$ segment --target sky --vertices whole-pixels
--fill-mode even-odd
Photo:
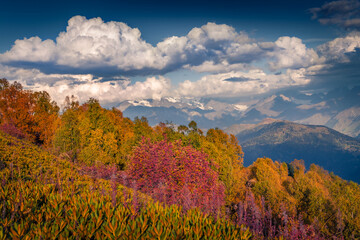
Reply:
[[[158,99],[165,97],[190,98],[240,98],[258,96],[288,89],[299,89],[328,91],[340,87],[352,87],[360,84],[360,0],[321,1],[315,0],[291,1],[188,1],[113,1],[109,0],[95,1],[33,1],[13,0],[3,2],[0,11],[0,78],[6,78],[11,82],[18,81],[27,89],[47,91],[60,104],[67,95],[75,95],[82,103],[91,97],[98,98],[103,105],[114,106],[125,100]]]

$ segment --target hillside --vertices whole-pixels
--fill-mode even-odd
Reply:
[[[307,172],[301,163],[296,161],[287,166],[267,159],[259,159],[252,165],[247,168],[243,168],[238,176],[240,180],[242,200],[228,209],[226,215],[221,214],[214,218],[212,214],[190,208],[184,212],[184,206],[174,205],[164,205],[164,195],[150,194],[160,202],[155,202],[148,196],[136,191],[136,185],[130,184],[126,187],[123,180],[124,173],[109,166],[102,165],[87,167],[82,164],[75,164],[51,154],[25,140],[18,140],[0,131],[0,174],[2,181],[0,188],[0,200],[6,202],[0,205],[2,215],[0,222],[0,239],[33,239],[37,237],[67,239],[87,238],[92,239],[137,239],[141,236],[146,239],[163,238],[173,238],[192,239],[201,236],[205,239],[265,239],[269,237],[283,236],[289,239],[328,239],[331,235],[332,239],[354,239],[360,236],[360,189],[359,185],[345,181],[313,165]],[[315,218],[320,224],[314,224]],[[301,217],[295,216],[301,213]],[[262,201],[258,201],[260,196]]]
[[[225,239],[249,239],[252,235],[248,229],[241,229],[234,224],[222,218],[217,220],[212,217],[197,210],[191,209],[184,213],[180,205],[166,206],[154,201],[149,197],[123,185],[115,178],[109,178],[109,173],[118,177],[120,173],[110,168],[103,167],[96,168],[96,177],[92,175],[92,170],[79,164],[74,164],[65,159],[59,158],[26,141],[16,139],[0,131],[0,175],[1,179],[0,194],[2,218],[0,220],[0,239],[69,239],[137,239],[141,238],[150,239],[160,239],[180,237],[186,239],[193,239],[199,236],[210,239],[221,237]],[[195,223],[198,227],[196,233],[192,227]]]
[[[311,125],[304,125],[291,122],[271,119],[267,119],[258,124],[244,124],[234,125],[226,130],[229,133],[235,134],[244,151],[244,165],[249,165],[259,157],[268,157],[275,160],[281,160],[289,163],[295,159],[303,159],[307,168],[313,163],[321,166],[327,170],[332,172],[346,179],[360,182],[360,140],[347,136],[327,127]]]
[[[0,214],[0,239],[204,239],[355,239],[360,237],[360,188],[358,184],[344,180],[313,164],[306,170],[304,164],[297,160],[287,163],[266,158],[259,158],[249,166],[243,166],[243,152],[235,136],[227,134],[218,128],[203,132],[194,121],[176,128],[171,124],[160,123],[152,128],[145,118],[131,120],[122,116],[122,112],[114,108],[110,110],[102,107],[97,100],[92,98],[82,105],[70,98],[66,98],[66,103],[62,114],[46,92],[34,92],[25,90],[18,84],[8,84],[4,81],[0,92]],[[243,128],[250,130],[254,126],[250,124]],[[346,143],[351,150],[357,146]]]

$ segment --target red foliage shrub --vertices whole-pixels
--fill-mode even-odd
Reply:
[[[196,150],[191,146],[182,146],[180,141],[174,142],[161,141],[153,143],[148,139],[143,139],[139,146],[135,149],[131,159],[129,168],[127,171],[130,178],[136,181],[138,190],[151,195],[155,198],[168,204],[179,204],[183,206],[185,210],[195,207],[197,207],[207,212],[217,213],[219,209],[224,203],[224,187],[218,180],[218,176],[217,172],[211,169],[205,153]]]

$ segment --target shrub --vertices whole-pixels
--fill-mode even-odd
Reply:
[[[205,153],[196,150],[191,146],[182,146],[181,141],[173,142],[161,141],[152,143],[149,139],[143,139],[139,146],[135,148],[130,163],[128,174],[131,179],[136,181],[138,189],[143,192],[151,195],[155,198],[168,204],[179,204],[183,206],[185,210],[196,207],[208,212],[217,213],[220,208],[224,203],[224,187],[218,180],[218,175],[215,171],[211,169]]]

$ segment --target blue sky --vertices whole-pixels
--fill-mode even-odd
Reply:
[[[144,38],[151,44],[155,44],[165,38],[176,35],[184,35],[194,27],[212,22],[229,24],[239,30],[244,30],[253,34],[257,37],[273,40],[282,35],[298,36],[304,39],[320,39],[333,38],[336,32],[329,27],[325,27],[316,21],[312,20],[308,9],[322,5],[324,1],[309,0],[301,1],[223,1],[219,2],[201,1],[130,1],[112,1],[108,0],[102,1],[60,1],[56,3],[52,1],[24,1],[15,0],[11,1],[4,1],[0,10],[0,29],[6,33],[0,40],[0,48],[2,52],[9,49],[15,40],[36,35],[42,38],[48,38],[55,39],[60,31],[64,30],[69,19],[76,15],[86,16],[87,18],[100,17],[105,21],[120,21],[140,29]]]
[[[57,102],[66,95],[75,94],[82,102],[91,97],[99,98],[101,102],[115,105],[120,101],[144,98],[159,98],[167,96],[186,97],[230,97],[265,94],[269,92],[290,88],[332,88],[339,85],[352,86],[360,84],[358,68],[360,38],[359,29],[360,23],[359,0],[344,0],[329,2],[313,0],[297,1],[222,1],[218,2],[198,1],[91,1],[4,1],[0,10],[0,30],[3,34],[0,40],[0,74],[12,81],[18,81],[28,88],[36,90],[48,90]],[[341,69],[346,69],[345,80],[334,77],[334,72],[341,78]]]

